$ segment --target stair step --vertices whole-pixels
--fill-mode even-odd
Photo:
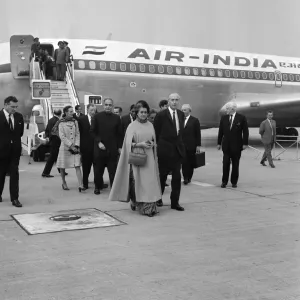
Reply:
[[[66,83],[62,82],[51,82],[51,88],[55,88],[53,89],[58,88],[63,88],[61,87],[65,88],[66,87]]]
[[[68,93],[63,93],[65,94],[59,93],[55,93],[53,94],[53,92],[51,95],[51,99],[59,99],[66,98],[70,99],[70,97]]]
[[[67,103],[55,103],[51,105],[53,109],[54,108],[63,108],[69,105],[71,105],[71,102]]]
[[[54,99],[56,100],[51,99],[51,103],[66,103],[71,102],[70,99]]]
[[[52,89],[51,93],[52,95],[55,94],[68,94],[68,92],[69,94],[68,89]]]

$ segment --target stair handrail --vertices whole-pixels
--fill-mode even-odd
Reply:
[[[44,112],[44,121],[45,127],[47,126],[49,119],[53,117],[51,102],[51,100],[49,100],[49,98],[41,99],[40,98],[40,103],[43,103],[45,107]],[[45,80],[45,76],[43,71],[40,67],[40,65],[38,62],[39,77],[41,80]]]
[[[68,63],[67,65],[67,70],[66,75],[67,79],[67,83],[71,89],[72,94],[74,99],[72,99],[73,104],[73,108],[77,105],[81,104],[80,103],[77,91],[73,80],[71,75],[71,71]]]

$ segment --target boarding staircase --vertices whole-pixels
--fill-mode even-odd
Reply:
[[[61,81],[51,80],[51,98],[47,99],[40,99],[40,104],[43,108],[44,114],[44,123],[46,127],[49,120],[53,115],[53,110],[60,108],[61,110],[66,106],[71,105],[74,110],[76,105],[80,104],[76,89],[74,83],[74,71],[73,66],[75,65],[71,62],[70,64],[67,64],[66,78],[65,81]],[[32,59],[30,71],[30,85],[32,86],[32,79],[41,80],[45,80],[44,72],[40,68],[39,62],[36,62]]]
[[[66,77],[65,81],[61,81],[51,80],[51,98],[44,98],[39,99],[39,103],[38,107],[39,112],[38,116],[32,115],[26,135],[27,143],[28,145],[27,150],[29,155],[33,150],[33,157],[35,161],[35,155],[43,157],[45,155],[36,153],[43,153],[40,146],[47,146],[45,138],[45,129],[48,123],[49,119],[53,117],[53,112],[55,109],[59,109],[63,110],[64,107],[70,105],[74,110],[76,105],[80,104],[76,89],[74,83],[74,65],[72,62],[67,65]],[[30,86],[32,89],[32,80],[45,80],[44,72],[40,67],[39,62],[36,62],[34,57],[30,63]],[[43,158],[38,159],[43,161]]]
[[[69,105],[73,106],[72,99],[71,101],[72,96],[69,91],[67,85],[65,81],[53,81],[52,79],[51,84],[51,98],[50,103],[52,111],[55,109],[59,109],[63,110],[64,107]]]

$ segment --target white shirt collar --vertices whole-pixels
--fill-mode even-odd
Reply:
[[[3,111],[7,119],[8,119],[9,115],[9,114],[4,108]]]
[[[175,110],[177,109],[173,110],[169,107],[168,108],[170,113],[173,118],[173,112],[175,111],[175,115],[177,115],[177,110]]]

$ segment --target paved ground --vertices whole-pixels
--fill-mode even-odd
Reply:
[[[20,187],[24,208],[13,208],[8,200],[6,187],[4,194],[4,202],[0,204],[0,300],[83,300],[87,299],[104,300],[133,299],[144,300],[181,300],[185,299],[206,300],[234,299],[243,300],[292,300],[300,299],[300,261],[299,257],[300,243],[300,163],[290,160],[275,161],[276,169],[260,166],[254,150],[248,149],[242,156],[238,189],[223,189],[219,188],[221,173],[221,153],[214,148],[215,137],[204,132],[204,143],[206,147],[208,165],[195,171],[194,184],[182,187],[181,204],[186,208],[185,212],[172,211],[169,206],[169,189],[164,196],[165,205],[160,211],[160,215],[151,219],[131,211],[127,204],[108,202],[108,190],[96,197],[91,189],[85,195],[77,193],[75,172],[70,170],[68,180],[70,191],[62,191],[58,174],[54,169],[55,178],[45,179],[40,177],[44,163],[27,164],[28,158],[22,156]],[[105,211],[128,224],[114,227],[36,235],[29,236],[11,219],[11,214],[22,213],[47,212],[81,208],[95,208]],[[255,139],[250,142],[257,147],[258,143]],[[202,183],[213,185],[203,187]]]

